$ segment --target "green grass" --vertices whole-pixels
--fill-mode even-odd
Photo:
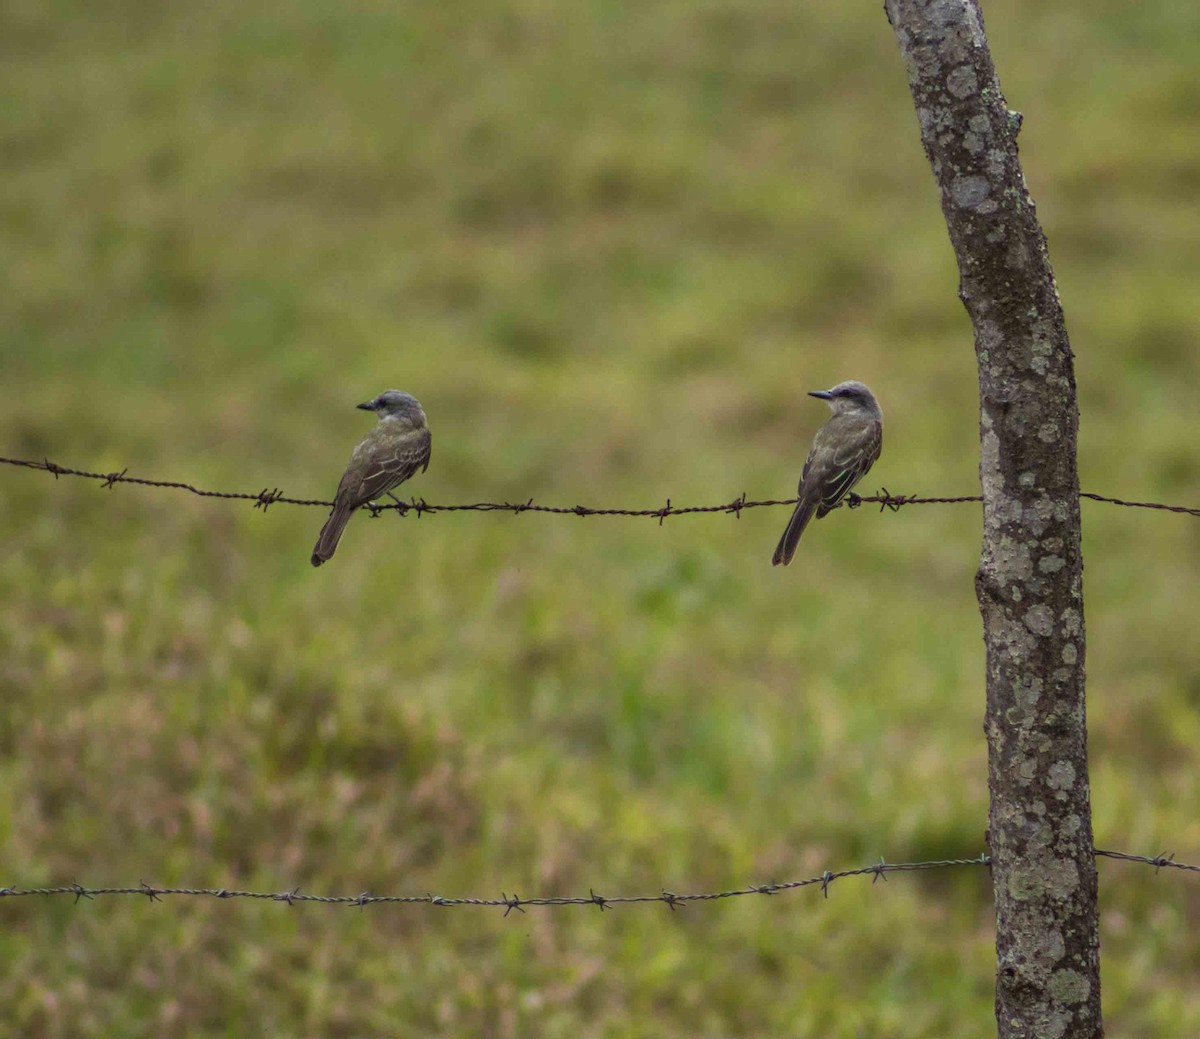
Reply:
[[[317,4],[7,1],[0,5],[0,444],[2,453],[241,490],[328,496],[366,420],[352,405],[389,385],[417,394],[435,431],[431,469],[405,489],[436,502],[499,499],[649,507],[788,495],[823,409],[801,393],[851,375],[870,382],[887,411],[887,447],[865,490],[957,495],[977,488],[976,383],[969,325],[893,38],[877,5],[718,0]],[[354,520],[334,562],[316,572],[307,565],[321,510],[224,502],[0,472],[0,883],[185,885],[476,896],[696,891],[814,875],[830,867],[980,853],[987,815],[981,643],[973,589],[980,525],[972,507],[840,512],[812,528],[786,573],[768,565],[786,510],[654,520],[460,514]],[[992,1035],[992,911],[985,873],[963,870],[695,906],[528,911],[378,907],[363,911],[253,902],[27,899],[0,902],[0,1036],[867,1036]],[[991,5],[988,30],[1010,105],[1025,113],[1021,156],[1048,235],[1077,357],[1082,484],[1095,492],[1197,504],[1200,103],[1194,4],[1071,3]],[[1194,634],[1200,531],[1195,519],[1084,504],[1093,804],[1099,845],[1200,861],[1200,649]],[[1104,1008],[1111,1035],[1193,1036],[1200,1030],[1200,888],[1186,876],[1108,862],[1101,865]]]

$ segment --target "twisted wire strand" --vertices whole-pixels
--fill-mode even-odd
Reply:
[[[523,502],[483,502],[452,504],[432,504],[416,497],[407,502],[396,499],[390,504],[371,503],[362,507],[375,515],[391,510],[403,516],[413,512],[420,516],[428,513],[469,511],[478,512],[540,513],[581,516],[619,516],[657,518],[661,522],[671,516],[710,513],[725,513],[739,517],[744,509],[796,505],[797,498],[752,500],[743,495],[723,504],[693,506],[674,506],[668,498],[664,506],[653,508],[628,508],[542,505],[530,499]],[[50,461],[0,457],[0,463],[48,473],[55,477],[68,476],[100,481],[108,490],[120,483],[149,487],[183,490],[200,497],[252,501],[255,508],[265,509],[274,504],[331,508],[330,500],[289,497],[278,488],[265,488],[256,493],[219,491],[200,488],[185,481],[159,480],[129,476],[127,469],[105,473],[66,467]],[[866,504],[878,504],[883,509],[897,510],[903,506],[982,502],[982,495],[943,496],[892,495],[884,489],[881,493],[868,496],[848,495],[847,504],[851,509]],[[1080,498],[1124,507],[1152,509],[1200,517],[1200,508],[1154,502],[1133,501],[1081,491]]]
[[[825,899],[832,884],[844,878],[872,876],[872,884],[892,873],[924,871],[962,867],[990,867],[991,858],[985,853],[976,857],[901,863],[880,862],[861,867],[831,871],[800,880],[757,884],[723,891],[679,894],[665,889],[656,894],[604,896],[591,889],[587,896],[547,896],[525,897],[504,892],[498,897],[448,897],[430,893],[422,895],[377,895],[367,891],[354,895],[320,895],[301,892],[298,887],[280,892],[253,891],[234,889],[157,886],[141,881],[137,886],[93,887],[76,884],[47,887],[0,886],[0,898],[71,896],[77,901],[105,896],[143,896],[154,902],[169,896],[181,896],[272,901],[292,905],[310,903],[364,908],[371,905],[422,904],[441,908],[460,907],[503,908],[505,917],[514,911],[523,912],[528,907],[595,906],[602,911],[621,904],[662,903],[674,911],[692,903],[708,903],[750,895],[772,895],[801,888],[819,886]],[[1165,868],[1200,874],[1200,865],[1176,862],[1173,853],[1150,856],[1096,849],[1095,856],[1153,866],[1157,872]]]

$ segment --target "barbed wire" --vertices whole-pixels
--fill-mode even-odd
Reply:
[[[515,910],[523,913],[526,907],[595,906],[602,911],[621,904],[662,903],[673,911],[692,903],[708,903],[742,896],[772,895],[801,888],[819,886],[825,899],[833,882],[846,878],[871,876],[872,884],[892,873],[964,867],[991,866],[990,856],[985,853],[975,858],[935,860],[903,863],[878,862],[869,866],[825,872],[810,878],[786,882],[748,885],[742,888],[713,892],[679,894],[663,889],[659,894],[604,896],[591,889],[587,896],[549,896],[523,897],[502,892],[500,898],[450,897],[435,895],[375,895],[367,890],[357,895],[328,896],[304,893],[298,888],[280,892],[251,891],[223,888],[168,887],[151,885],[143,881],[132,887],[88,887],[77,883],[54,887],[23,888],[15,886],[0,887],[0,899],[37,896],[72,896],[76,903],[102,896],[142,896],[156,902],[168,896],[182,896],[271,901],[292,905],[306,903],[363,907],[380,904],[423,904],[438,907],[461,907],[503,908],[505,917]],[[1147,856],[1096,849],[1095,856],[1151,865],[1158,869],[1169,868],[1200,873],[1200,866],[1176,862],[1173,853]]]
[[[582,506],[556,506],[536,504],[532,498],[522,502],[481,502],[445,505],[432,504],[416,497],[406,502],[393,497],[392,504],[370,503],[362,507],[375,515],[391,510],[405,517],[410,511],[420,515],[441,512],[509,512],[515,514],[527,512],[583,516],[613,516],[657,518],[661,522],[671,516],[707,513],[726,513],[739,518],[743,510],[762,507],[795,505],[798,498],[751,500],[744,494],[727,503],[701,506],[673,506],[669,497],[663,507],[638,509]],[[56,477],[69,476],[99,481],[107,490],[120,483],[150,487],[183,490],[200,497],[252,501],[255,508],[265,509],[274,504],[332,508],[333,502],[323,499],[304,499],[287,496],[278,488],[265,488],[257,493],[217,491],[199,488],[190,483],[127,476],[128,469],[103,473],[62,466],[50,461],[0,457],[0,463],[49,473]],[[891,495],[884,487],[878,495],[862,496],[852,493],[847,496],[847,507],[856,508],[864,504],[879,504],[882,509],[898,510],[901,506],[916,505],[977,503],[982,501],[982,495],[944,496]],[[1080,498],[1126,507],[1153,509],[1200,517],[1200,508],[1153,502],[1132,501],[1081,491]]]
[[[1152,509],[1200,517],[1200,508],[1191,507],[1152,502],[1131,501],[1112,497],[1103,496],[1088,492],[1080,492],[1080,498],[1126,507]]]
[[[1200,873],[1200,865],[1196,865],[1181,863],[1174,860],[1174,852],[1161,854],[1154,856],[1146,856],[1107,850],[1096,849],[1095,856],[1156,866],[1156,871],[1162,868],[1169,868]]]

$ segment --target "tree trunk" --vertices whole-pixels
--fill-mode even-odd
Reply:
[[[1007,109],[990,56],[979,7],[974,0],[885,0],[885,9],[896,34],[960,274],[959,294],[972,320],[979,375],[983,546],[976,582],[986,646],[990,808],[988,836],[997,912],[996,1012],[1001,1039],[1101,1037],[1097,889],[1086,751],[1082,569],[1076,439],[1078,417],[1072,355],[1043,235],[1019,163],[1015,139],[1021,118]]]

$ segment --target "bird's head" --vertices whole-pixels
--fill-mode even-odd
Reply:
[[[826,401],[835,414],[862,414],[878,419],[882,418],[881,410],[874,396],[866,385],[856,380],[849,380],[840,383],[828,390],[811,391],[809,395]]]
[[[416,398],[406,392],[392,389],[383,392],[371,400],[356,406],[360,409],[375,412],[380,419],[398,419],[407,421],[417,428],[425,427],[426,423],[425,413]]]

